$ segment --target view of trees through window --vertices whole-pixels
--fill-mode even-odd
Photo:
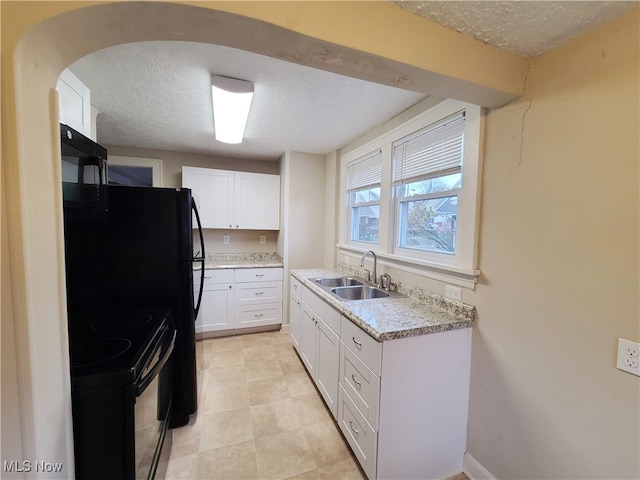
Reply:
[[[461,185],[461,173],[428,179],[399,186],[400,207],[400,246],[415,249],[448,253],[455,253],[456,226],[457,216],[457,195],[437,195],[441,193],[454,193]]]

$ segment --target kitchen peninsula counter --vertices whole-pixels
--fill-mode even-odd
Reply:
[[[451,300],[424,290],[399,283],[396,291],[406,296],[358,300],[340,300],[311,280],[318,277],[353,276],[354,272],[348,270],[349,266],[341,264],[346,270],[314,269],[305,269],[291,270],[291,274],[313,292],[372,337],[379,342],[417,335],[429,334],[474,327],[476,312],[475,307]]]

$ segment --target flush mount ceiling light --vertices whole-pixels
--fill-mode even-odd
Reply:
[[[214,114],[215,139],[221,142],[232,144],[237,144],[242,142],[243,137],[253,95],[253,82],[220,76],[212,76],[212,99]]]

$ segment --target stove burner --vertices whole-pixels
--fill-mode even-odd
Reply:
[[[131,342],[124,338],[108,338],[84,342],[73,345],[71,351],[71,359],[72,367],[87,367],[97,365],[113,359],[125,353],[131,347]]]
[[[141,313],[128,313],[119,313],[111,317],[102,319],[95,322],[92,327],[92,330],[96,332],[111,332],[132,329],[149,323],[152,319],[152,315]]]

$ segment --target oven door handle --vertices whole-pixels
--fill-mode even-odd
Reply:
[[[137,386],[136,391],[136,397],[140,396],[167,362],[174,349],[177,331],[174,328],[172,338],[169,346],[165,352],[151,369],[140,381]]]

